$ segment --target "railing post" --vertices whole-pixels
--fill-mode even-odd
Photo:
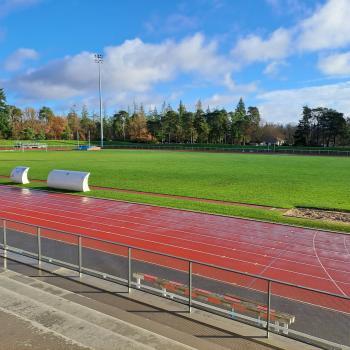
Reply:
[[[189,288],[189,294],[188,299],[189,307],[189,311],[191,314],[192,308],[192,261],[189,261],[189,267],[188,274],[189,282],[188,281]]]
[[[38,243],[37,241],[38,247],[38,264],[40,267],[41,263],[41,231],[40,227],[37,227],[37,237]]]
[[[6,221],[7,220],[3,219],[3,246],[5,254],[7,250],[7,236]]]
[[[267,334],[266,335],[268,339],[269,337],[270,319],[270,315],[271,297],[271,282],[269,279],[268,284],[268,292],[267,309],[267,321],[266,330]]]
[[[80,234],[78,237],[78,256],[79,272],[79,277],[82,277],[82,238]]]
[[[4,260],[4,268],[6,271],[7,267],[7,234],[6,221],[7,220],[3,219],[3,242]]]
[[[131,249],[132,248],[128,247],[128,293],[130,293],[131,289]]]

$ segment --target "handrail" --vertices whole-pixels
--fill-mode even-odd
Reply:
[[[350,300],[350,296],[346,296],[317,289],[303,286],[296,284],[262,276],[237,270],[203,262],[196,260],[180,257],[173,255],[165,253],[154,251],[148,249],[142,248],[135,246],[122,243],[115,242],[95,237],[91,237],[84,234],[79,234],[47,227],[41,225],[37,225],[17,220],[9,219],[0,216],[0,220],[10,222],[16,223],[42,229],[40,230],[44,229],[73,236],[78,237],[76,238],[82,237],[101,242],[111,244],[129,249],[133,249],[162,256],[176,259],[185,262],[199,265],[222,270],[227,272],[231,272],[265,281],[269,283],[270,282],[281,284],[287,286],[318,293],[347,300]]]

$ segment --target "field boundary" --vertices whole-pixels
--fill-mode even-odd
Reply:
[[[344,149],[314,148],[304,148],[280,146],[268,145],[270,146],[253,146],[221,145],[204,145],[168,144],[152,144],[132,143],[128,144],[108,143],[104,145],[103,149],[108,150],[118,149],[143,150],[190,152],[226,153],[242,153],[255,154],[278,155],[323,156],[350,157],[350,151],[348,148]],[[53,144],[49,142],[47,145],[47,150],[52,151],[57,151],[78,150],[78,144],[58,143]],[[0,144],[0,150],[16,150],[12,144]],[[95,145],[100,143],[95,142],[91,142],[91,145]],[[86,145],[86,143],[82,141],[81,145]],[[29,151],[34,150],[39,150],[37,149],[29,149]],[[51,140],[43,140],[47,142]],[[21,149],[17,149],[18,151],[22,151]]]
[[[172,146],[142,145],[105,145],[102,149],[128,149],[149,150],[153,150],[157,151],[162,150],[166,151],[189,152],[198,152],[221,153],[240,153],[255,154],[278,155],[315,156],[327,156],[350,157],[350,151],[346,150],[344,151],[338,150],[318,149],[312,150],[292,148],[291,149],[255,148],[251,148],[219,147],[200,147]]]

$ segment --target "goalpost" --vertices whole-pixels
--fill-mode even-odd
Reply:
[[[30,150],[43,150],[47,151],[48,150],[48,146],[47,144],[37,143],[27,143],[19,142],[21,143],[17,143],[14,145],[15,151],[16,149],[23,152],[27,149]]]

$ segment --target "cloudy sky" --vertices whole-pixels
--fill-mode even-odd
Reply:
[[[93,58],[95,52],[103,53],[103,93],[106,109],[112,111],[142,102],[146,107],[161,105],[164,100],[176,107],[180,99],[191,109],[199,98],[205,106],[233,109],[241,95],[248,105],[258,105],[265,120],[284,123],[298,121],[302,105],[332,107],[350,116],[350,0],[171,0],[132,0],[128,1],[100,0],[0,0],[0,86],[5,88],[10,103],[26,106],[48,105],[63,113],[74,104],[79,107],[85,104],[91,109],[97,109],[98,70]]]

